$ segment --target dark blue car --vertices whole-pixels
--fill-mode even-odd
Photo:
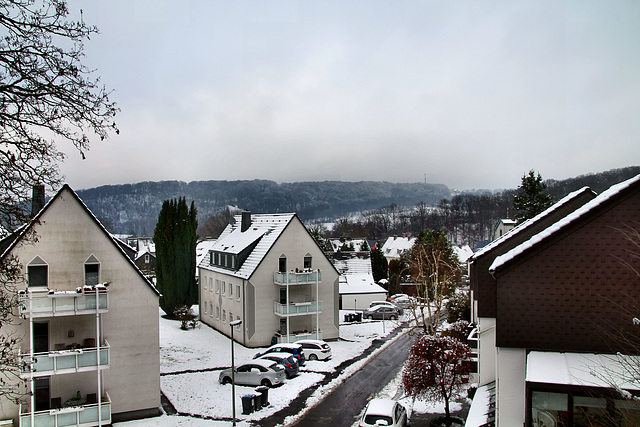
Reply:
[[[284,367],[287,379],[297,376],[299,372],[299,366],[296,358],[292,355],[288,353],[267,353],[259,358],[273,361],[277,362]]]

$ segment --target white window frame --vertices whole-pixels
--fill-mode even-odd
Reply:
[[[237,292],[236,299],[238,301],[240,301],[240,285],[236,285],[236,294]]]

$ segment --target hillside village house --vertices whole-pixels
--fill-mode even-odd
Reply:
[[[355,257],[339,260],[334,260],[334,265],[340,274],[339,282],[340,304],[340,309],[360,311],[368,308],[373,301],[385,301],[388,296],[388,292],[381,286],[375,283],[372,272],[371,262],[370,258]]]
[[[18,406],[7,399],[0,400],[0,420],[12,419],[15,426],[104,425],[121,420],[158,415],[160,404],[158,292],[145,278],[126,254],[125,245],[112,237],[92,214],[69,186],[65,185],[36,215],[34,221],[0,242],[0,254],[4,260],[16,255],[20,262],[23,278],[15,284],[18,300],[13,325],[4,325],[0,333],[14,333],[24,337],[20,345],[19,385],[25,396]],[[25,238],[31,230],[36,232],[37,240]],[[44,190],[41,194],[44,205]]]
[[[229,323],[233,320],[243,320],[234,332],[234,339],[248,347],[268,346],[275,342],[292,342],[302,338],[335,339],[339,337],[338,272],[324,254],[296,214],[253,214],[243,211],[222,233],[199,265],[200,301],[200,320],[227,335],[231,334]]]
[[[399,260],[402,254],[409,251],[415,243],[416,237],[405,237],[393,236],[388,238],[383,245],[381,250],[384,256],[388,262],[392,260]]]
[[[471,266],[471,280],[475,313],[479,331],[479,387],[473,402],[467,426],[478,426],[493,422],[499,426],[535,426],[640,425],[640,405],[623,398],[626,393],[640,393],[638,378],[623,377],[621,367],[640,366],[636,353],[640,347],[625,348],[614,339],[620,332],[629,337],[639,337],[633,316],[622,316],[626,308],[637,309],[640,298],[640,278],[626,263],[637,266],[638,249],[622,232],[628,228],[640,228],[640,175],[614,186],[597,196],[587,188],[574,192],[536,217],[523,223],[473,256]]]

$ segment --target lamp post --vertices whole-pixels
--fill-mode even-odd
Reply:
[[[235,397],[235,376],[234,353],[234,337],[233,339],[234,331],[234,327],[242,324],[242,320],[236,320],[229,323],[231,330],[231,364],[232,372],[231,370],[232,378],[232,425],[236,427],[236,418]]]

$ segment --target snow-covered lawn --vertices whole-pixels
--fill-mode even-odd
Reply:
[[[220,371],[231,365],[231,343],[227,337],[204,325],[189,331],[180,330],[180,322],[167,320],[160,317],[161,389],[182,416],[163,416],[150,419],[114,424],[123,427],[139,427],[154,426],[169,427],[187,425],[202,426],[231,425],[232,411],[231,385],[221,385],[218,381]],[[316,386],[328,373],[333,372],[342,362],[355,358],[371,345],[372,340],[389,335],[399,323],[394,321],[365,321],[357,324],[341,324],[340,329],[340,340],[331,342],[332,359],[328,361],[308,361],[297,377],[286,381],[283,385],[269,390],[269,401],[271,405],[249,415],[243,415],[240,396],[255,392],[253,387],[236,386],[236,417],[240,426],[244,426],[270,415],[285,407],[302,391],[310,387],[318,387],[307,403],[311,406],[365,364],[367,359],[351,364],[340,376],[324,386]],[[250,349],[234,343],[235,363],[239,364],[249,360],[261,349],[257,348]],[[294,420],[288,419],[285,424]]]

